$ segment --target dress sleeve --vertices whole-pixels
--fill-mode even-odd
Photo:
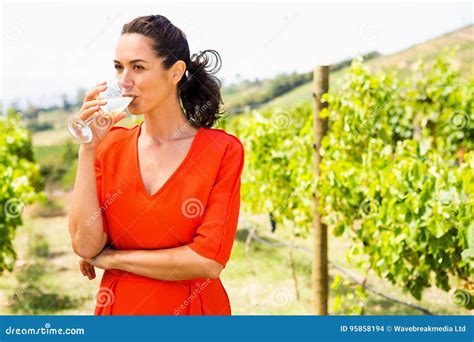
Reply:
[[[192,241],[188,246],[197,253],[205,257],[215,260],[225,267],[230,256],[237,228],[240,206],[240,195],[241,175],[244,163],[244,150],[240,141],[236,137],[233,142],[228,145],[220,165],[216,180],[210,194],[201,224],[197,227],[195,235]]]
[[[102,180],[103,176],[101,164],[100,160],[97,156],[95,159],[95,166],[96,186],[97,194],[100,208],[103,208],[103,197]],[[100,209],[100,213],[103,224],[103,228],[104,234],[105,232],[108,237],[107,224],[105,214],[102,209]]]

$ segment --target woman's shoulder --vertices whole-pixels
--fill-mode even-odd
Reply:
[[[205,128],[204,130],[209,137],[212,138],[211,141],[216,144],[231,150],[243,153],[244,148],[242,143],[238,137],[225,131],[226,130],[215,128]]]
[[[113,126],[110,130],[99,144],[97,148],[96,155],[100,158],[105,152],[109,153],[114,150],[123,146],[130,146],[130,139],[138,128],[139,128],[139,124],[138,124],[130,128],[121,126]]]
[[[245,158],[244,151],[244,146],[238,137],[222,129],[212,128],[206,128],[204,131],[208,134],[209,138],[207,140],[206,144],[212,144],[213,153],[215,164],[212,165],[219,165],[219,168],[223,167],[227,170],[233,170],[239,174],[242,170]],[[210,159],[208,154],[206,154],[206,162],[209,162]],[[209,146],[207,146],[206,151],[209,151]]]

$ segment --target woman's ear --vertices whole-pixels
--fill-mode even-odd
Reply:
[[[184,61],[180,60],[178,60],[171,68],[170,70],[171,80],[174,85],[178,84],[186,70],[186,65]]]

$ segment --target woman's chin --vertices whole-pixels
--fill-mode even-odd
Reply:
[[[130,105],[129,105],[127,109],[128,112],[132,115],[142,115],[142,114],[139,109],[138,106]]]

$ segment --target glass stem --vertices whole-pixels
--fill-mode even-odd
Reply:
[[[92,122],[94,118],[102,114],[100,113],[95,113],[95,114],[91,116],[91,117],[86,120],[85,121],[85,122],[88,126],[90,123],[91,122]]]

